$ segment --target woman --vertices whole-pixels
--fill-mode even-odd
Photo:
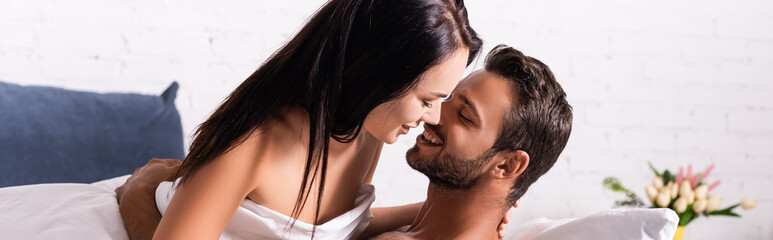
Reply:
[[[245,198],[263,207],[293,218],[290,228],[298,221],[315,225],[323,224],[352,209],[362,185],[370,183],[383,143],[394,143],[399,136],[418,126],[421,121],[436,124],[439,118],[441,101],[448,97],[459,81],[465,68],[479,52],[481,41],[469,25],[463,0],[330,0],[315,14],[296,36],[274,54],[256,71],[240,85],[198,129],[187,156],[176,176],[181,178],[154,235],[155,239],[212,239],[220,236],[234,213]],[[400,207],[373,210],[373,218],[365,231],[365,235],[387,231],[410,223],[421,205],[408,205]]]

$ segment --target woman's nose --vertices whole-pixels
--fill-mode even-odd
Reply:
[[[426,112],[425,113],[420,120],[433,125],[437,125],[439,123],[441,110],[441,105],[443,104],[437,104],[437,108],[433,108]]]

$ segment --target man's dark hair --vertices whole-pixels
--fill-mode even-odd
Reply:
[[[493,148],[496,152],[521,150],[527,152],[530,157],[530,162],[522,174],[518,177],[507,198],[509,205],[521,198],[531,184],[551,168],[566,145],[571,131],[572,119],[572,108],[567,102],[565,93],[549,68],[542,62],[534,58],[523,55],[520,51],[505,45],[497,45],[487,56],[485,60],[485,69],[509,81],[513,99],[513,103],[510,112],[506,113],[502,129]]]

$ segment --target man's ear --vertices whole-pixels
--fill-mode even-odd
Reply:
[[[529,163],[530,159],[529,155],[524,151],[519,150],[515,151],[503,151],[497,154],[495,158],[497,161],[494,167],[492,174],[497,178],[515,178],[525,171]]]

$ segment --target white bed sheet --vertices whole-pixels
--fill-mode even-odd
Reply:
[[[0,188],[0,238],[5,239],[114,239],[121,240],[129,238],[119,213],[114,188],[123,184],[129,175],[123,176],[90,184],[40,184]]]
[[[679,220],[677,215],[673,210],[665,208],[655,209],[610,209],[580,218],[571,218],[552,220],[543,217],[520,224],[514,229],[508,229],[510,235],[504,239],[511,240],[574,240],[595,239],[634,240],[638,239],[647,240],[669,240],[673,239]]]
[[[42,184],[0,188],[0,239],[116,239],[120,240],[129,239],[118,210],[114,189],[124,183],[128,175],[89,184]],[[675,231],[678,218],[674,212],[668,209],[636,209],[622,210],[614,209],[604,211],[582,218],[553,220],[542,218],[519,224],[516,228],[508,228],[508,235],[504,239],[514,240],[531,239],[549,239],[553,240],[576,239],[671,239]]]

